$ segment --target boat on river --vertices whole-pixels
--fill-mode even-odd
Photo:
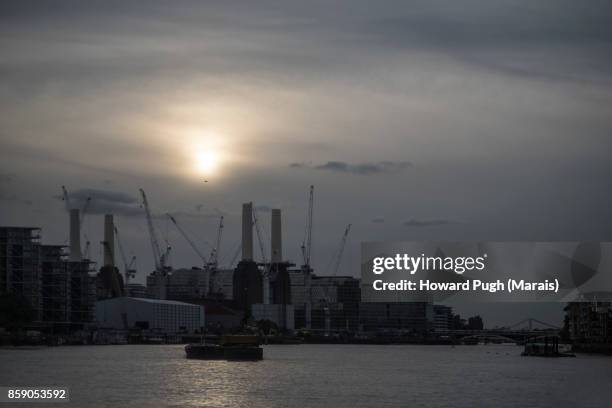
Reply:
[[[524,346],[524,350],[522,356],[556,357],[575,357],[575,354],[571,353],[571,349],[570,345],[560,344],[558,336],[534,336],[527,339]]]
[[[263,349],[260,345],[260,341],[258,336],[246,335],[227,335],[221,337],[218,344],[195,343],[185,346],[186,357],[190,359],[217,360],[248,360],[255,361],[263,359]]]

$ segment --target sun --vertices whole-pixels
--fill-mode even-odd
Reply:
[[[211,150],[201,150],[196,153],[195,162],[195,169],[199,174],[204,176],[212,174],[216,171],[219,165],[219,155],[217,151]]]

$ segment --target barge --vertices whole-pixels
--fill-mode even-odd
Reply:
[[[575,355],[570,352],[569,346],[559,343],[559,336],[537,336],[535,337],[531,337],[527,339],[524,346],[524,350],[521,355],[526,356],[553,357],[575,357]]]
[[[220,337],[219,344],[189,344],[185,347],[186,357],[189,359],[218,360],[248,360],[255,361],[263,359],[263,349],[260,345],[259,337],[248,335],[229,335]]]

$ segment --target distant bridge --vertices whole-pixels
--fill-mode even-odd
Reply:
[[[520,326],[526,323],[528,324],[528,330],[534,330],[534,323],[536,323],[548,329],[561,330],[561,328],[552,324],[544,322],[540,320],[533,318],[527,318],[523,320],[508,327],[509,330],[515,329]]]
[[[461,330],[450,330],[446,333],[455,338],[469,341],[472,340],[495,342],[520,341],[524,341],[527,337],[541,335],[546,335],[550,336],[559,334],[561,328],[552,324],[533,318],[528,318],[509,326],[490,329],[476,330],[465,329]]]

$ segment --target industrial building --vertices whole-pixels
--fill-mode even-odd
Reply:
[[[159,280],[155,272],[147,276],[147,297],[155,298],[156,294],[160,292],[158,285],[163,284],[165,287],[166,300],[175,300],[184,301],[204,298],[208,295],[210,275],[209,271],[201,268],[194,267],[192,268],[186,268],[169,271],[163,280]]]
[[[233,293],[232,298],[235,305],[236,309],[244,311],[248,313],[252,305],[258,303],[263,303],[264,298],[263,289],[263,278],[260,270],[253,257],[253,212],[252,203],[244,203],[242,210],[242,259],[238,264],[234,271],[233,280]]]
[[[282,232],[281,209],[272,209],[271,214],[271,257],[267,275],[269,288],[263,288],[269,298],[264,300],[264,303],[269,303],[273,304],[286,305],[291,304],[291,296],[290,277],[287,269],[293,265],[283,259],[282,244]]]
[[[104,214],[104,239],[102,242],[104,255],[103,258],[103,264],[98,273],[96,285],[97,299],[104,299],[117,297],[124,295],[124,286],[125,282],[123,277],[115,265],[115,236],[116,230],[114,222],[114,216],[111,214]],[[74,223],[71,218],[71,232],[74,227]],[[71,242],[71,248],[74,246]]]
[[[295,330],[294,315],[294,309],[292,305],[274,304],[254,304],[252,307],[252,316],[255,321],[268,320],[273,322],[280,328],[284,330]]]
[[[241,259],[235,269],[217,269],[216,262],[212,270],[207,262],[205,268],[180,269],[173,271],[164,264],[162,254],[154,272],[147,277],[147,297],[188,302],[207,306],[227,308],[219,315],[218,324],[227,327],[250,318],[254,320],[271,320],[282,329],[304,328],[315,331],[336,332],[356,332],[360,330],[379,330],[388,328],[426,332],[433,329],[444,330],[449,324],[448,315],[442,308],[434,315],[433,304],[408,302],[402,303],[362,303],[359,279],[349,276],[336,276],[340,264],[350,225],[345,229],[339,250],[332,261],[334,276],[316,276],[309,264],[310,258],[313,189],[311,185],[309,200],[309,211],[307,237],[303,245],[304,265],[297,267],[283,258],[281,209],[271,209],[271,248],[267,259],[256,211],[251,202],[242,204],[242,224]],[[256,263],[254,255],[254,229],[256,229],[262,256],[261,263]],[[191,238],[182,230],[176,220],[171,217],[181,233],[202,259],[206,261]],[[153,247],[157,247],[155,233],[151,232]],[[143,202],[147,208],[146,200],[143,193]],[[234,313],[240,315],[238,320]]]
[[[97,301],[95,305],[95,319],[101,329],[138,329],[155,331],[166,334],[187,333],[195,333],[201,331],[205,325],[204,310],[202,306],[175,301],[154,299],[119,297]]]
[[[193,304],[198,305],[203,307],[206,318],[206,328],[213,332],[218,331],[239,329],[242,325],[244,318],[244,312],[232,309],[225,304],[214,299],[202,299],[200,300],[187,302]]]
[[[224,300],[233,300],[233,283],[234,269],[222,268],[218,268],[216,271],[216,280],[217,284],[211,289],[215,292],[212,293],[214,297]]]
[[[128,283],[126,286],[127,291],[126,296],[136,298],[147,298],[147,289],[145,285],[137,283]]]

